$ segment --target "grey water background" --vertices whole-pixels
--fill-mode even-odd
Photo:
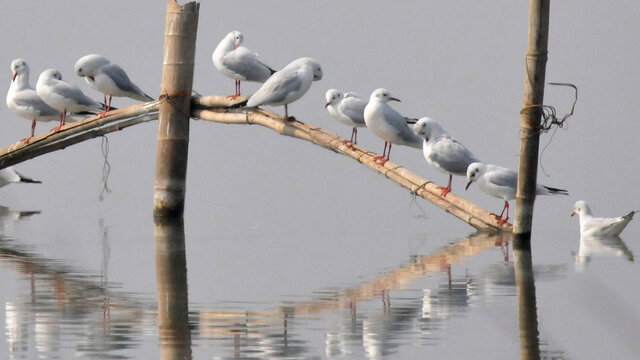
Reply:
[[[440,267],[404,272],[413,265],[433,264],[433,258],[463,245],[473,229],[350,159],[257,126],[232,126],[193,120],[191,133],[184,228],[192,354],[194,358],[482,358],[511,359],[519,357],[518,307],[513,270],[513,252],[505,240],[486,239],[459,258],[442,257]],[[410,117],[432,116],[484,161],[517,168],[529,2],[313,2],[279,1],[265,3],[203,1],[200,9],[194,87],[200,94],[232,94],[234,81],[219,74],[211,63],[211,52],[222,37],[231,30],[243,31],[246,45],[276,69],[296,58],[309,55],[323,64],[324,78],[288,110],[300,120],[347,136],[351,130],[331,119],[323,107],[325,90],[332,88],[357,92],[365,98],[376,88],[385,87],[403,101],[392,106]],[[43,181],[42,185],[11,185],[1,190],[0,322],[3,326],[0,354],[6,358],[160,358],[154,227],[152,209],[157,123],[147,123],[109,135],[109,193],[99,201],[103,163],[100,138],[17,165],[18,171]],[[582,257],[577,219],[569,217],[574,201],[587,200],[597,215],[615,216],[640,208],[638,150],[639,49],[637,43],[640,3],[624,0],[613,5],[595,1],[552,3],[547,81],[575,83],[579,89],[578,105],[567,129],[544,135],[538,182],[570,190],[569,197],[539,197],[536,202],[532,248],[541,349],[545,357],[562,359],[639,358],[640,302],[637,260],[640,226],[633,221],[618,242],[582,244]],[[123,67],[140,87],[155,97],[159,94],[166,3],[161,1],[63,2],[4,2],[0,58],[7,90],[10,82],[10,60],[20,57],[29,62],[33,87],[40,72],[51,67],[98,99],[102,98],[73,73],[73,63],[87,53],[100,53]],[[447,177],[427,166],[419,150],[395,146],[390,159],[442,185]],[[28,135],[29,123],[0,105],[0,142],[6,146]],[[453,191],[492,211],[500,211],[503,203],[454,178]],[[574,95],[569,88],[548,86],[545,93],[545,103],[556,107],[559,115],[568,112]],[[368,287],[374,290],[353,303],[332,301],[337,295]],[[373,151],[382,152],[382,141],[363,129],[358,143]],[[321,310],[292,317],[282,315],[288,308],[315,302]],[[243,95],[257,90],[257,84],[242,83]],[[380,281],[391,274],[401,274],[391,284]],[[36,134],[55,126],[38,123]],[[123,107],[133,102],[117,98],[113,104]],[[19,218],[15,211],[39,211]]]

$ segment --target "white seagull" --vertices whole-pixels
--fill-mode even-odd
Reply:
[[[639,211],[632,211],[622,217],[608,218],[594,217],[591,212],[590,208],[586,202],[581,200],[575,203],[571,216],[579,215],[580,231],[581,235],[602,236],[610,236],[619,235],[625,228],[633,218],[634,214]]]
[[[112,96],[121,97],[127,97],[144,102],[153,101],[154,99],[145,93],[131,81],[125,71],[119,66],[110,62],[106,57],[95,54],[90,54],[81,58],[75,63],[74,70],[77,75],[84,78],[88,85],[94,89],[104,94],[104,101],[106,108],[101,116],[111,109]],[[107,103],[107,94],[109,98]]]
[[[6,101],[7,107],[21,117],[32,120],[30,136],[21,140],[27,144],[34,135],[36,125],[36,121],[49,122],[47,121],[57,120],[59,116],[59,112],[43,102],[41,98],[37,95],[36,90],[29,85],[29,65],[22,59],[16,59],[11,62],[12,78],[12,82],[6,97]]]
[[[467,176],[468,182],[465,189],[468,189],[472,182],[477,182],[481,190],[490,195],[498,198],[502,198],[505,202],[504,207],[500,215],[494,214],[500,226],[509,220],[509,200],[515,199],[517,188],[517,172],[497,165],[487,164],[476,162],[469,165],[467,172]],[[537,185],[536,191],[536,195],[569,195],[566,190],[541,185]],[[506,218],[502,217],[506,209]]]
[[[357,144],[357,127],[367,127],[364,118],[364,110],[367,104],[367,102],[363,100],[356,94],[352,92],[343,93],[335,89],[330,89],[325,94],[326,102],[325,107],[332,116],[339,121],[344,124],[352,127],[352,132],[350,141],[346,141],[344,142],[350,146]]]
[[[36,91],[38,95],[47,104],[60,112],[60,125],[53,130],[58,131],[65,124],[67,112],[76,113],[97,113],[105,109],[105,105],[95,101],[84,94],[78,87],[62,80],[61,72],[53,69],[49,69],[42,72],[39,77],[36,87]]]
[[[461,143],[456,139],[452,137],[433,119],[425,117],[418,120],[413,129],[414,133],[423,139],[423,154],[426,161],[435,168],[444,173],[450,175],[447,187],[439,187],[442,191],[442,196],[446,196],[451,191],[452,177],[454,175],[466,176],[469,165],[478,161],[470,151]]]
[[[247,81],[264,83],[276,71],[258,59],[258,54],[241,45],[243,41],[243,36],[241,32],[237,31],[232,31],[225,36],[216,47],[212,55],[212,60],[215,67],[224,75],[234,79],[236,88],[234,95],[228,96],[233,99],[240,97],[240,81]]]
[[[286,67],[272,75],[250,98],[247,103],[247,107],[254,107],[262,105],[272,105],[270,106],[284,105],[285,109],[285,119],[288,121],[294,121],[295,117],[288,115],[288,105],[302,97],[309,89],[313,81],[321,80],[323,76],[323,72],[319,63],[314,59],[305,57],[295,60],[287,65]]]
[[[385,140],[385,144],[382,156],[376,156],[374,159],[384,165],[389,159],[392,144],[396,144],[410,146],[416,148],[423,148],[423,140],[414,133],[406,118],[386,104],[390,101],[401,101],[393,96],[386,89],[380,88],[373,91],[364,112],[364,117],[367,127],[378,136]]]
[[[0,188],[5,186],[11,183],[41,183],[41,181],[35,180],[31,178],[24,176],[16,171],[11,167],[0,169]]]

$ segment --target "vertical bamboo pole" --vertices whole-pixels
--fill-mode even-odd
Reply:
[[[542,114],[542,109],[539,105],[543,105],[545,76],[545,70],[547,58],[547,53],[550,0],[530,0],[529,32],[528,47],[526,57],[526,69],[524,99],[524,107],[522,112],[521,129],[521,144],[518,181],[516,200],[516,211],[513,232],[517,235],[530,235],[532,227],[533,208],[535,199],[538,159],[540,121]]]
[[[199,3],[191,2],[181,6],[174,0],[170,0],[167,4],[165,38],[163,61],[163,71],[161,89],[161,98],[166,100],[159,105],[159,123],[156,168],[156,177],[154,189],[154,216],[182,216],[184,208],[185,186],[188,153],[190,101],[192,89],[196,38],[199,8]]]

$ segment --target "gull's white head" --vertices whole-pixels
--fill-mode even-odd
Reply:
[[[48,69],[44,71],[39,75],[38,83],[48,81],[53,79],[58,80],[62,80],[62,78],[61,74],[58,70],[52,69]]]
[[[239,31],[233,31],[229,33],[228,33],[225,39],[230,42],[234,46],[232,47],[237,48],[242,44],[243,40],[243,36],[241,32]]]
[[[94,54],[89,54],[81,58],[75,63],[74,70],[77,75],[81,77],[90,77],[93,81],[93,77],[98,70],[102,66],[111,63],[106,57],[100,55]]]
[[[446,133],[438,123],[434,119],[427,117],[423,117],[416,122],[413,126],[413,130],[415,134],[426,141],[430,141],[428,140]]]
[[[386,103],[390,101],[400,101],[400,100],[394,97],[392,97],[389,91],[383,88],[379,88],[379,89],[374,90],[370,97],[370,101],[376,101],[384,103]]]
[[[29,68],[26,62],[22,59],[16,59],[11,62],[12,80],[13,81],[15,81],[16,77],[20,74],[28,74],[29,70]]]
[[[576,214],[580,216],[585,215],[590,215],[591,211],[588,205],[585,201],[580,200],[575,203],[571,215],[572,216],[576,215]]]
[[[335,105],[340,102],[340,101],[344,96],[341,92],[335,89],[330,89],[326,92],[325,96],[326,100],[325,108],[329,106],[330,105]]]
[[[320,64],[315,60],[311,58],[305,58],[305,62],[310,66],[312,67],[313,71],[313,81],[317,81],[322,79],[323,77],[323,71]]]
[[[471,184],[472,183],[478,181],[479,178],[483,175],[486,170],[486,164],[479,162],[475,162],[471,164],[470,164],[467,169],[467,176],[468,182],[465,189],[466,191]]]

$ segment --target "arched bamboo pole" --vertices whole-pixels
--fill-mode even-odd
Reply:
[[[374,160],[376,154],[357,145],[352,147],[345,145],[342,138],[332,132],[300,122],[286,122],[282,116],[259,109],[244,109],[222,108],[215,105],[209,108],[212,104],[222,102],[215,98],[206,97],[193,100],[192,117],[210,121],[231,124],[258,124],[274,130],[280,134],[302,139],[323,147],[350,157],[381,174],[405,188],[429,201],[479,230],[486,231],[511,231],[511,224],[507,223],[502,226],[498,225],[496,218],[487,211],[472,203],[451,193],[445,197],[441,197],[441,191],[436,184],[391,161],[381,165]]]

